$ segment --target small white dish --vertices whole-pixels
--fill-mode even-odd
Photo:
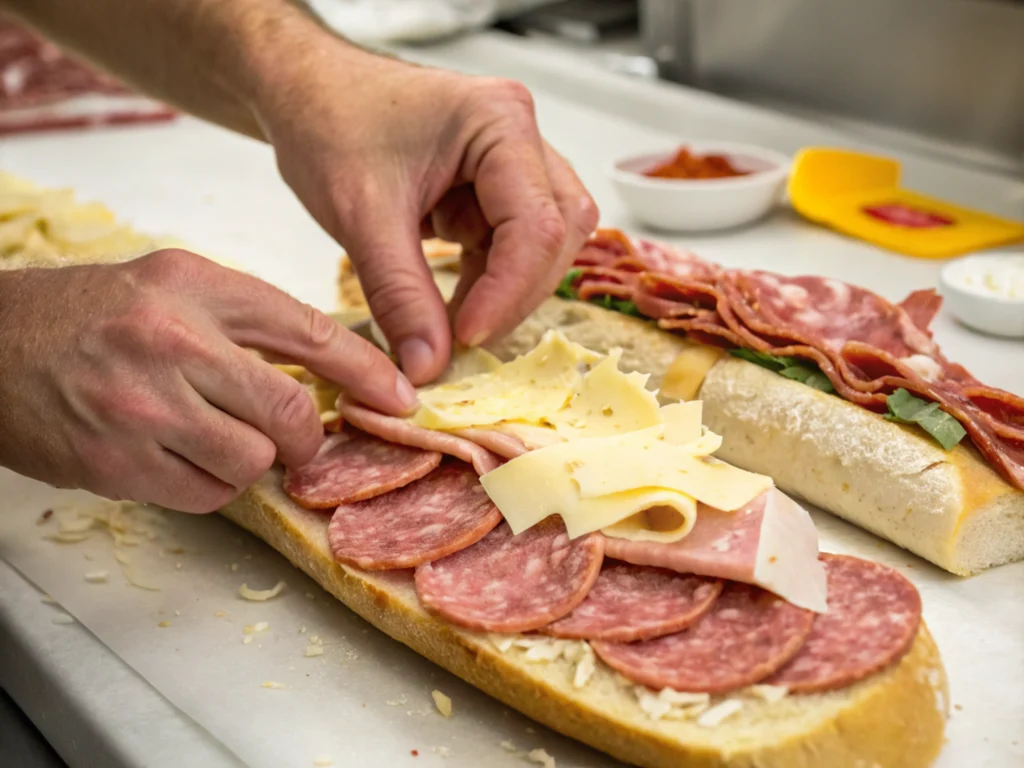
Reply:
[[[694,141],[679,144],[697,155],[716,154],[725,155],[737,170],[748,171],[747,175],[715,179],[663,179],[644,176],[644,172],[674,157],[678,149],[623,158],[615,162],[610,169],[610,177],[617,191],[635,218],[651,228],[672,232],[691,232],[721,230],[748,224],[765,216],[780,200],[790,166],[790,159],[784,155],[761,147],[737,143]]]
[[[1010,338],[1024,338],[1024,251],[1010,252],[993,251],[964,257],[949,263],[940,271],[939,282],[940,291],[950,312],[968,327],[991,335]]]

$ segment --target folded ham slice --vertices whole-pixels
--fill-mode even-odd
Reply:
[[[675,571],[719,578],[757,585],[784,598],[796,606],[819,612],[826,610],[826,574],[819,558],[816,529],[807,511],[783,493],[773,488],[736,512],[728,513],[703,505],[699,506],[695,525],[686,537],[674,543],[636,541],[606,537],[605,556],[634,564],[661,567]]]

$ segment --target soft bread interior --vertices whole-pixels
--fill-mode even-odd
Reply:
[[[1024,558],[1024,494],[1008,485],[971,447],[963,444],[947,452],[916,429],[896,424],[844,400],[783,377],[754,364],[726,355],[714,363],[699,389],[706,426],[724,438],[718,456],[738,467],[773,477],[779,487],[883,537],[958,575],[967,575]],[[624,316],[587,303],[550,298],[509,337],[491,349],[504,360],[533,348],[547,328],[558,328],[570,339],[601,353],[622,346],[622,368],[652,374],[648,386],[656,389],[678,354],[693,343],[658,329],[653,323]]]
[[[693,720],[655,720],[640,707],[635,687],[599,663],[591,679],[580,689],[573,684],[577,663],[566,658],[537,662],[527,660],[528,650],[513,647],[502,653],[491,636],[462,630],[432,617],[419,606],[408,572],[369,574],[334,562],[326,539],[327,515],[297,508],[280,490],[281,473],[275,469],[221,512],[269,543],[346,605],[387,634],[489,694],[542,723],[627,762],[647,768],[694,766],[724,768],[852,768],[875,764],[893,768],[922,768],[931,764],[941,748],[948,696],[945,674],[935,645],[924,624],[911,651],[896,665],[844,690],[824,694],[786,697],[775,703],[748,697],[739,712],[714,727]]]

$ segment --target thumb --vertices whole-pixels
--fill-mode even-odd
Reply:
[[[437,378],[447,366],[451,349],[451,333],[446,306],[424,257],[419,232],[419,220],[414,216],[401,216],[398,222],[393,211],[387,211],[385,215],[366,215],[346,231],[345,244],[375,320],[382,330],[404,373],[418,387]]]

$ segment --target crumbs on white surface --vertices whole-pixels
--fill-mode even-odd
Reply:
[[[301,626],[298,631],[300,635],[301,634],[305,634],[307,630],[308,629],[304,626]]]
[[[178,561],[175,564],[175,568],[180,571],[183,567],[182,561]]]
[[[500,743],[500,747],[505,751],[511,753],[516,753],[517,749],[515,745],[511,740],[505,740]]]
[[[156,625],[160,628],[166,628],[171,626],[170,622],[168,620],[164,620],[160,622]]]
[[[234,562],[230,564],[230,569],[233,573],[239,569],[239,564],[236,562]]]
[[[433,752],[443,758],[447,758],[450,757],[451,753],[450,749],[445,746],[436,746],[432,748]]]
[[[317,768],[328,768],[334,765],[334,762],[332,757],[328,755],[317,755],[313,761],[313,765]]]
[[[265,621],[261,621],[251,625],[246,625],[243,629],[243,633],[247,635],[263,632],[269,629],[269,623]]]
[[[52,622],[53,624],[62,625],[68,625],[76,623],[72,616],[63,613],[57,615],[53,617]]]
[[[538,748],[530,751],[525,755],[525,760],[539,765],[543,768],[556,768],[556,761],[546,750]]]
[[[219,618],[227,616],[226,612],[222,610],[219,610],[213,613],[214,616]]]
[[[743,707],[743,702],[737,699],[726,699],[702,713],[697,719],[697,724],[702,727],[714,727],[720,724],[740,711]]]
[[[46,593],[41,599],[42,603],[50,605],[59,605],[58,601]]]
[[[304,655],[307,657],[313,657],[322,656],[324,653],[324,648],[322,645],[310,644],[305,648]]]
[[[269,600],[279,595],[284,589],[286,585],[284,581],[279,581],[272,588],[264,590],[256,590],[250,589],[244,582],[240,587],[238,592],[242,598],[250,601],[261,602]]]
[[[388,706],[400,706],[405,705],[408,701],[407,697],[403,694],[397,699],[389,700],[385,701]]]
[[[306,598],[311,600],[315,599],[315,595],[311,592],[306,592],[305,595]]]
[[[280,690],[287,688],[283,684],[271,681],[266,681],[262,683],[261,687],[274,690]]]
[[[251,635],[245,635],[242,640],[242,643],[247,645],[252,643],[253,641],[253,636]]]
[[[85,581],[89,583],[106,583],[109,573],[105,570],[98,570],[96,571],[87,572],[84,577]]]
[[[121,550],[115,550],[114,555],[115,559],[121,567],[122,572],[127,582],[132,586],[149,591],[160,591],[160,587],[140,581],[135,574],[130,557]]]
[[[436,689],[431,692],[431,695],[435,705],[439,713],[446,718],[450,718],[452,715],[452,702],[451,698],[442,692]]]

